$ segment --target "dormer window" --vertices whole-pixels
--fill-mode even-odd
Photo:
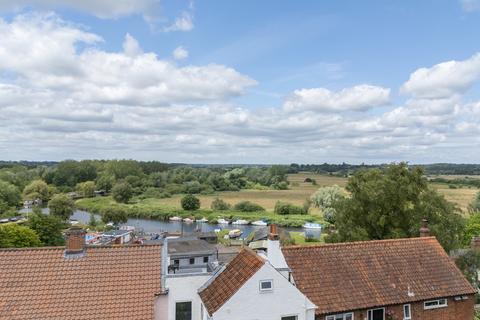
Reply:
[[[261,280],[259,286],[260,292],[266,292],[273,291],[273,280]]]

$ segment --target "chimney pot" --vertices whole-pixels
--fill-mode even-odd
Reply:
[[[420,237],[429,237],[430,235],[430,230],[428,226],[428,220],[426,219],[422,219],[421,223],[420,232]]]
[[[270,227],[270,231],[268,237],[269,240],[279,240],[279,236],[277,230],[277,225],[275,224],[271,224]]]
[[[65,234],[66,236],[66,242],[65,255],[76,254],[80,254],[84,252],[85,248],[85,236],[86,232],[81,228],[75,226],[68,229]]]

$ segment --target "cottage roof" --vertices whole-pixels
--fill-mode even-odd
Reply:
[[[168,252],[170,256],[184,256],[208,254],[212,254],[216,252],[215,246],[209,243],[204,240],[200,240],[196,238],[192,237],[181,237],[183,238],[168,239]]]
[[[282,249],[285,258],[293,274],[294,280],[297,286],[317,307],[316,314],[324,314],[348,311],[452,296],[474,294],[475,290],[463,276],[434,237],[355,242],[309,246],[301,246],[286,247]]]
[[[209,282],[204,287],[199,289],[199,294],[209,314],[211,315],[218,310],[264,265],[265,260],[258,255],[252,250],[244,247],[227,266],[224,270],[219,273]]]
[[[64,247],[29,248],[25,249],[0,249],[0,319],[19,320],[34,319],[38,320],[53,319],[74,320],[85,319],[130,319],[149,320],[154,318],[155,295],[161,292],[161,245],[133,245],[129,246],[101,247],[89,247],[85,249],[85,254],[77,257],[64,257]]]

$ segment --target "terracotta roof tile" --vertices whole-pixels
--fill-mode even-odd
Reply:
[[[260,268],[264,265],[265,261],[253,251],[247,248],[243,248],[226,267],[222,272],[215,276],[215,278],[205,287],[200,289],[199,294],[209,314],[211,315],[215,312],[237,292]]]
[[[282,249],[287,262],[292,271],[296,285],[317,307],[316,314],[324,314],[355,310],[379,306],[390,305],[450,296],[472,294],[476,292],[460,272],[434,237],[371,241],[321,245],[306,247],[286,247]]]
[[[64,247],[23,249],[10,249],[0,250],[0,319],[19,320],[35,319],[39,320],[48,319],[52,320],[111,319],[153,319],[155,295],[161,291],[161,245],[133,245],[131,246],[103,247],[86,248],[85,256],[76,258],[64,258]]]

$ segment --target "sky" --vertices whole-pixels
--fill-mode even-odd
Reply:
[[[181,0],[0,0],[0,160],[129,159],[192,163],[379,163],[405,161],[412,163],[480,163],[480,0],[381,0],[265,1]]]

